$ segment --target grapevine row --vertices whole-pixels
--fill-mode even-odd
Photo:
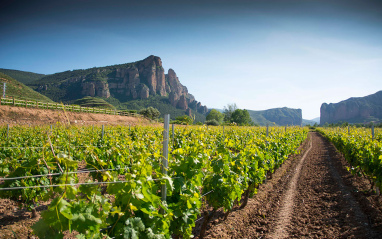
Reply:
[[[350,171],[356,174],[365,176],[371,184],[371,188],[375,187],[382,191],[382,132],[376,131],[375,139],[372,138],[370,131],[362,128],[322,128],[318,130],[321,133],[333,143],[336,147],[344,156],[351,165]]]
[[[177,237],[190,238],[197,219],[201,214],[208,215],[206,203],[215,211],[222,207],[228,214],[235,204],[255,194],[259,185],[293,153],[307,136],[307,130],[299,127],[279,128],[271,128],[267,138],[265,128],[257,127],[244,128],[234,127],[224,129],[200,127],[177,128],[170,144],[169,168],[166,175],[161,173],[162,143],[162,127],[135,127],[130,129],[122,126],[107,128],[103,137],[99,128],[58,125],[51,130],[49,127],[13,127],[10,136],[6,139],[5,128],[0,128],[1,135],[0,152],[0,177],[19,178],[12,180],[4,180],[0,187],[5,188],[27,187],[22,189],[0,191],[0,196],[21,202],[27,207],[33,209],[39,201],[50,201],[49,208],[41,213],[41,218],[33,227],[34,232],[41,238],[62,238],[66,233],[76,231],[79,238],[164,238]],[[160,190],[162,184],[167,184],[167,200],[162,203]],[[84,170],[92,171],[82,174],[72,173]],[[36,185],[48,186],[39,188],[27,188]],[[22,177],[32,175],[48,175],[39,177]],[[207,215],[203,224],[209,223]]]

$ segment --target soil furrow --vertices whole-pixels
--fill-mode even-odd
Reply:
[[[314,146],[312,152],[309,157],[305,160],[299,181],[295,199],[291,224],[288,229],[289,237],[294,238],[308,237],[311,238],[379,238],[381,234],[375,233],[369,226],[367,217],[363,212],[359,204],[353,197],[349,189],[344,184],[337,167],[334,166],[334,162],[340,159],[334,154],[335,149],[330,143],[317,133],[313,133],[312,138]]]
[[[297,185],[301,170],[303,163],[305,159],[309,153],[312,147],[312,142],[310,142],[309,147],[309,148],[305,153],[299,162],[294,172],[294,174],[290,182],[284,198],[281,204],[281,207],[280,212],[278,216],[277,223],[274,232],[268,237],[271,238],[287,238],[288,236],[286,229],[290,223],[291,215],[293,207],[293,202],[296,192]]]

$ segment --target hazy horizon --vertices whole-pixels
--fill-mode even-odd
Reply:
[[[320,116],[321,103],[335,103],[353,97],[360,97],[372,94],[382,89],[382,2],[366,0],[311,1],[293,0],[224,1],[128,1],[112,0],[107,2],[98,0],[30,1],[9,1],[0,2],[0,52],[0,68],[20,70],[48,74],[70,70],[121,64],[141,60],[152,54],[161,57],[166,73],[169,68],[174,69],[182,83],[197,100],[211,108],[219,108],[235,102],[240,109],[258,110],[283,107],[302,109],[303,119],[312,119]]]

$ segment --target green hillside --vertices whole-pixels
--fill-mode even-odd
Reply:
[[[1,94],[2,96],[3,90],[3,84],[5,81],[6,85],[6,97],[13,97],[18,99],[35,100],[45,102],[53,102],[52,100],[45,96],[35,91],[21,83],[9,76],[1,72],[0,71]]]
[[[320,124],[316,122],[317,121],[303,119],[302,122],[302,123],[304,126],[307,125],[311,125],[312,126],[316,124]]]
[[[0,68],[0,72],[1,72],[24,84],[28,84],[29,83],[40,79],[47,75],[35,73],[23,71],[7,69],[4,69]]]
[[[260,111],[258,111],[248,110],[249,113],[254,123],[259,125],[263,125],[263,126],[268,124],[271,125],[301,125],[302,121],[302,113],[301,109],[293,109],[285,107],[281,108],[277,108]]]
[[[115,107],[108,103],[104,100],[100,98],[92,97],[88,96],[81,99],[76,100],[73,104],[78,105],[84,107],[88,107],[108,109],[115,109]]]
[[[171,119],[175,119],[176,117],[181,116],[185,114],[184,110],[173,107],[170,103],[168,97],[154,96],[147,99],[133,100],[121,103],[116,99],[112,97],[108,98],[104,98],[104,100],[115,106],[121,110],[136,110],[138,111],[144,108],[151,107],[158,109],[161,113],[161,118],[166,114],[170,114]],[[192,116],[195,116],[195,122],[205,122],[205,116],[199,113],[192,110]]]

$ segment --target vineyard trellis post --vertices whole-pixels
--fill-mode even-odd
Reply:
[[[169,126],[170,116],[171,115],[167,114],[165,115],[164,116],[164,122],[163,141],[163,151],[162,166],[161,170],[163,175],[167,175],[168,159],[168,153],[169,133]],[[161,192],[161,198],[162,202],[166,203],[167,190],[166,183],[162,183]],[[164,209],[161,209],[162,213],[164,213]]]
[[[266,129],[266,137],[268,137],[269,131],[269,124],[267,122]]]
[[[350,126],[348,124],[348,135],[350,135]]]
[[[9,124],[7,124],[7,139],[9,139]]]
[[[4,81],[3,86],[3,93],[2,97],[5,98],[6,96],[6,84]],[[1,99],[0,101],[1,103]]]
[[[102,141],[104,137],[104,125],[102,125],[102,139],[101,137]]]
[[[172,124],[172,145],[174,145],[174,124]]]
[[[374,129],[374,125],[373,122],[371,126],[372,139],[373,141],[375,136]]]

